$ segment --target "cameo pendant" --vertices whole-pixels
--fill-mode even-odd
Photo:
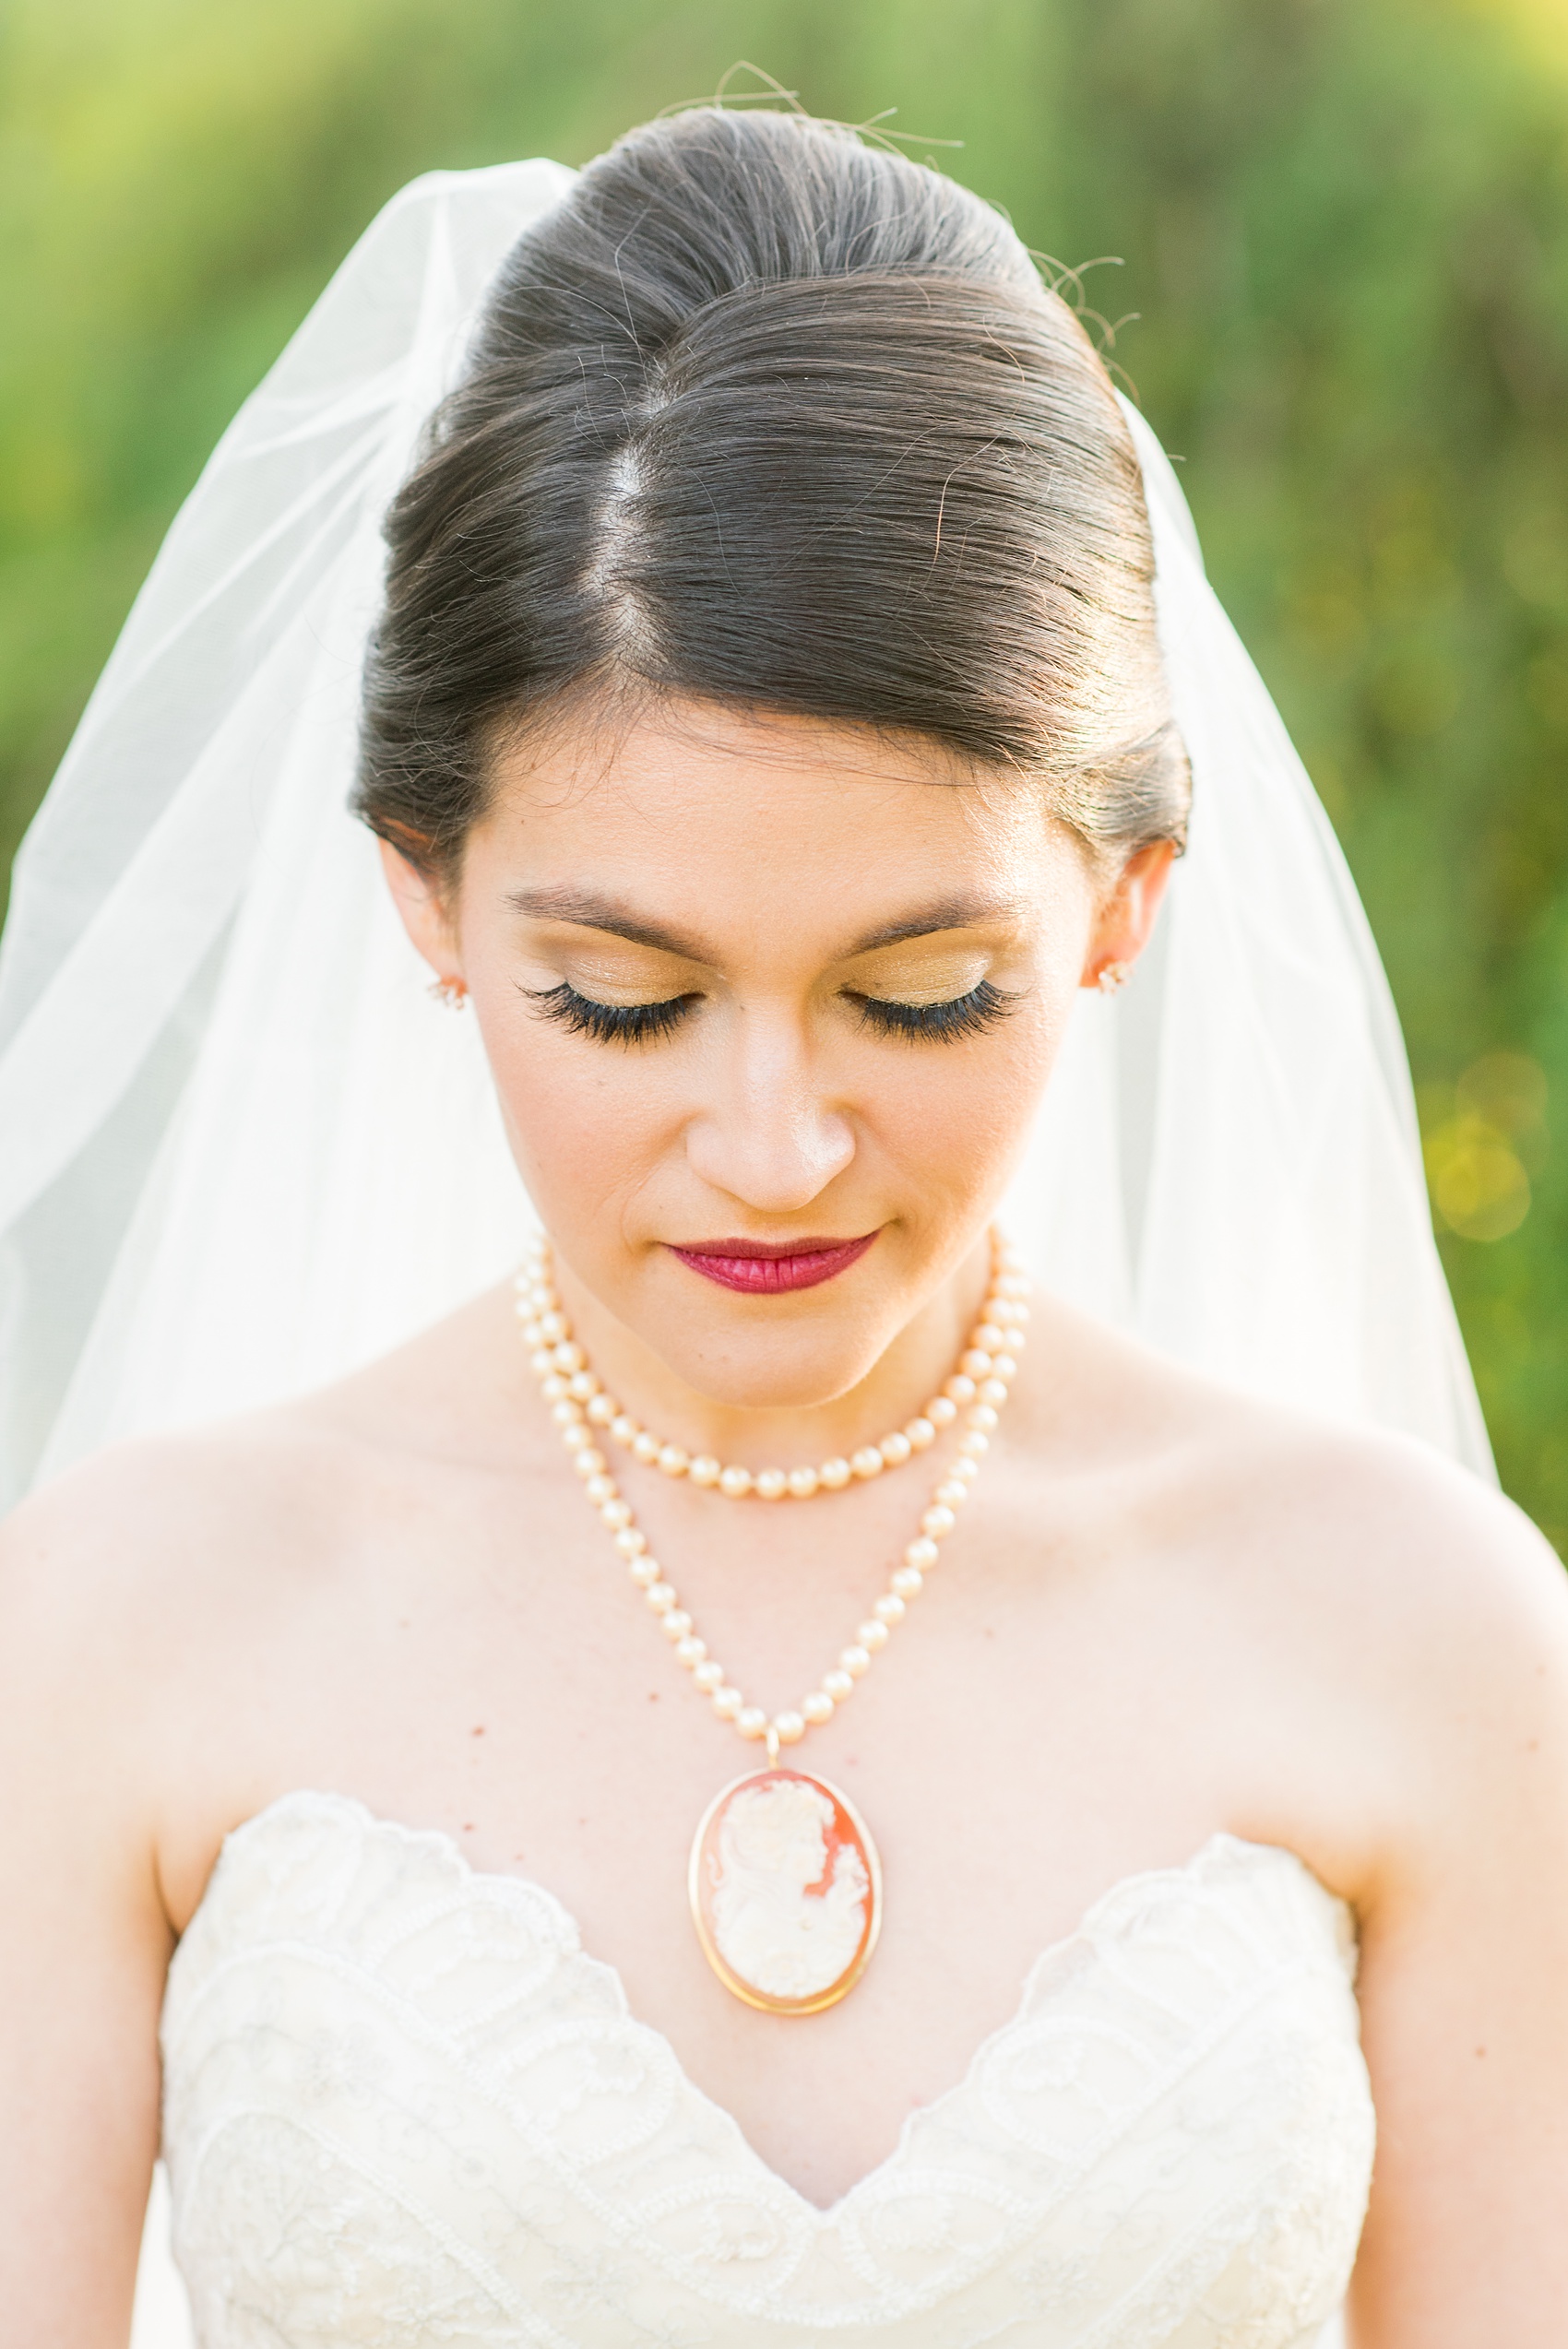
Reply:
[[[881,1922],[882,1883],[879,1857],[868,1830],[848,1797],[826,1781],[778,1765],[734,1780],[717,1796],[697,1826],[687,1881],[694,1921],[705,1955],[724,1986],[747,2004],[768,2012],[800,2016],[822,2011],[844,1998],[862,1975],[876,1943]]]

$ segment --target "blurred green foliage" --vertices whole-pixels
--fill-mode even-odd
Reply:
[[[1283,707],[1346,845],[1388,963],[1418,1074],[1443,1247],[1508,1487],[1568,1548],[1568,42],[1560,0],[0,0],[0,845],[9,859],[160,536],[216,436],[374,208],[415,172],[542,151],[576,162],[660,106],[708,92],[737,58],[755,58],[819,112],[860,121],[897,104],[896,129],[964,143],[935,159],[1008,210],[1028,241],[1066,262],[1121,255],[1088,277],[1089,298],[1122,325],[1113,350],[1183,473],[1217,583]]]

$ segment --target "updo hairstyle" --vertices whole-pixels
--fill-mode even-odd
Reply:
[[[456,872],[468,831],[485,811],[495,745],[508,731],[588,698],[634,691],[934,738],[977,770],[1012,770],[1094,849],[1120,856],[1156,839],[1183,840],[1190,781],[1155,636],[1152,546],[1139,464],[1106,372],[1072,309],[1045,287],[1015,232],[991,207],[942,174],[805,116],[702,108],[637,129],[581,173],[565,199],[520,239],[497,275],[463,381],[433,419],[422,457],[390,508],[386,602],[367,660],[357,813],[438,880]]]

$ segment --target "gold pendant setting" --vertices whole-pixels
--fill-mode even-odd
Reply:
[[[873,1952],[880,1929],[883,1897],[880,1861],[869,1831],[849,1799],[826,1779],[775,1765],[737,1779],[719,1792],[698,1825],[692,1850],[687,1885],[694,1920],[704,1953],[724,1987],[753,2008],[787,2016],[815,2013],[841,2000],[860,1979]]]

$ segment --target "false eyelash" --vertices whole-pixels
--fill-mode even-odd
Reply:
[[[624,1006],[603,1003],[580,994],[565,981],[548,991],[525,991],[542,1014],[574,1031],[604,1042],[615,1042],[629,1046],[658,1040],[678,1026],[700,997],[690,993],[657,1002]]]
[[[981,979],[972,991],[950,1001],[921,1005],[861,995],[849,997],[860,1005],[862,1024],[910,1040],[956,1041],[983,1032],[1009,1014],[1017,999],[994,986],[990,979]]]

